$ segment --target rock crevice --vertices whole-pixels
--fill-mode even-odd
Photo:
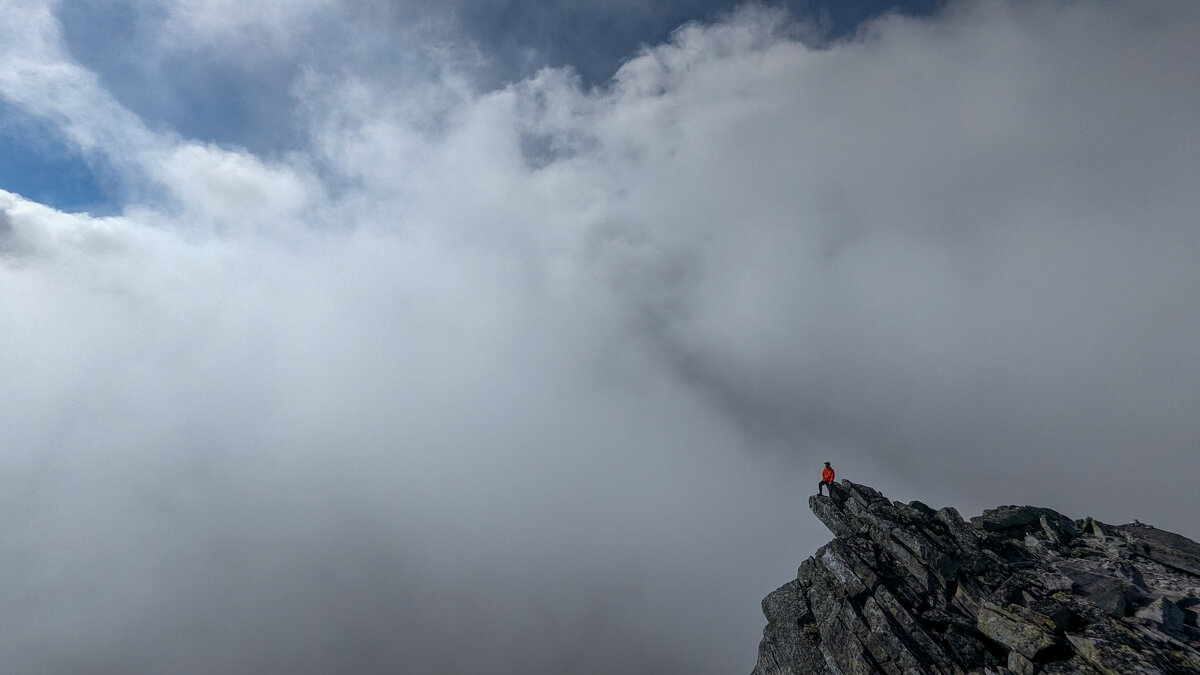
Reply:
[[[868,486],[843,481],[831,487],[829,496],[811,496],[808,506],[836,537],[799,566],[798,576],[764,598],[762,605],[767,622],[753,675],[911,673],[1015,673],[1200,673],[1200,543],[1140,523],[1112,526],[1090,519],[1075,521],[1050,509],[1031,506],[1000,506],[966,522],[954,508],[933,509],[920,502],[896,503]]]

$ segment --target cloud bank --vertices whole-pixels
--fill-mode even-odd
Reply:
[[[114,217],[66,213],[0,191],[0,430],[0,585],[5,659],[19,672],[373,672],[722,673],[749,668],[762,622],[756,603],[828,536],[803,510],[822,461],[896,496],[972,510],[1025,501],[1115,521],[1139,519],[1195,537],[1200,446],[1200,231],[1198,227],[1200,8],[1173,2],[964,2],[928,19],[883,18],[852,39],[815,47],[782,14],[750,7],[719,23],[685,25],[666,43],[634,53],[606,87],[587,88],[570,69],[549,69],[500,88],[480,88],[466,72],[481,53],[396,39],[394,23],[360,22],[362,6],[309,3],[298,13],[231,12],[229,3],[153,4],[171,39],[145,48],[146,67],[262,36],[240,68],[253,75],[290,71],[286,94],[263,92],[298,131],[295,150],[273,152],[191,138],[138,114],[89,66],[86,46],[72,45],[57,3],[8,1],[0,62],[0,93],[120,178],[125,205]]]

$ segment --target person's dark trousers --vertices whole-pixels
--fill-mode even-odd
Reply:
[[[832,488],[833,482],[821,480],[818,485],[818,490],[819,494],[823,494],[822,490],[825,486],[829,486],[830,490],[830,495],[832,492]]]

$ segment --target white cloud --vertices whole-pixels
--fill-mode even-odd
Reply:
[[[321,199],[320,187],[312,176],[286,165],[269,165],[247,152],[190,143],[177,146],[158,166],[154,174],[166,185],[185,211],[180,217],[189,222],[203,223],[219,231],[266,231],[286,232],[316,214],[310,212]]]
[[[958,5],[934,20],[884,19],[858,40],[816,49],[794,40],[778,16],[747,10],[722,25],[692,26],[630,60],[607,90],[583,91],[569,71],[549,70],[499,91],[479,92],[449,70],[425,82],[395,81],[368,69],[351,79],[344,62],[310,67],[295,89],[309,138],[305,150],[273,159],[148,131],[58,46],[52,12],[34,3],[12,5],[10,37],[29,41],[0,55],[0,94],[57,124],[80,146],[111,158],[140,189],[119,218],[66,214],[0,192],[0,339],[3,454],[5,605],[15,608],[4,651],[30,670],[69,670],[82,659],[126,672],[240,670],[268,662],[296,672],[364,669],[401,659],[414,670],[461,669],[724,672],[751,664],[760,623],[756,602],[826,537],[803,513],[803,495],[822,460],[893,495],[974,509],[1008,501],[1035,502],[1109,519],[1139,518],[1187,532],[1195,473],[1200,231],[1196,227],[1198,11],[1180,3],[1043,4],[986,2]],[[292,34],[270,14],[217,20],[222,3],[206,3],[178,21],[204,25],[215,45],[262,23]],[[1139,491],[1137,509],[1113,497],[1152,464],[1158,491]],[[453,649],[466,625],[478,649]],[[331,636],[357,635],[343,650]]]
[[[105,152],[122,157],[137,153],[146,141],[145,133],[133,116],[116,104],[101,87],[96,77],[66,57],[50,3],[30,1],[21,2],[11,1],[4,5],[5,21],[0,29],[0,92],[6,101],[26,109],[32,114],[55,122],[71,142],[87,153]]]

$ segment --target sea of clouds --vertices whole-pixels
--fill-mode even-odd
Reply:
[[[966,516],[1000,503],[1034,503],[1112,521],[1139,520],[1200,537],[1200,350],[1200,4],[1180,2],[962,2],[926,20],[889,16],[833,43],[777,12],[751,6],[631,55],[609,83],[588,87],[568,68],[548,69],[499,87],[478,85],[471,72],[487,54],[445,38],[454,28],[434,21],[374,24],[361,3],[294,2],[287,12],[221,0],[137,4],[136,68],[171,76],[183,62],[290,76],[253,102],[292,139],[270,150],[194,137],[150,118],[165,109],[116,82],[97,45],[76,44],[60,3],[6,0],[0,35],[0,98],[55,127],[120,197],[115,214],[68,213],[0,190],[0,647],[12,672],[376,672],[719,673],[751,669],[762,621],[757,602],[830,536],[805,510],[823,461],[895,498],[958,506]]]

